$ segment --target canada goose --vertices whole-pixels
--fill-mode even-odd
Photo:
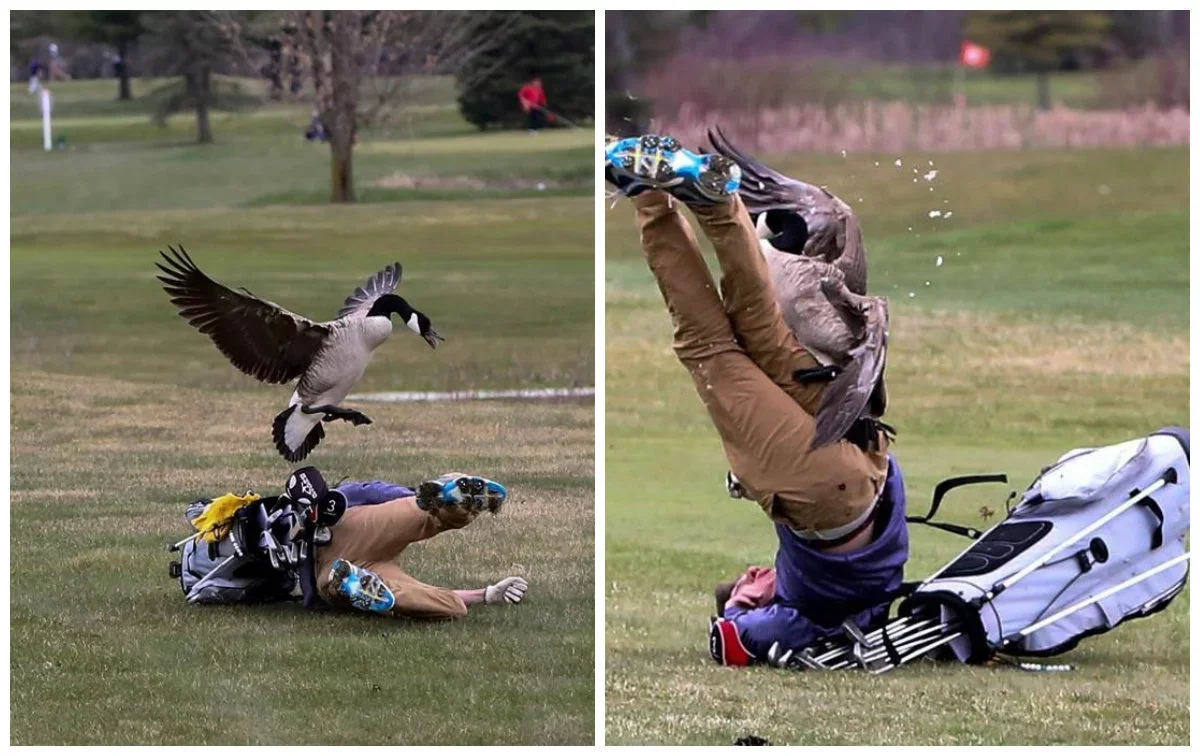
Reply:
[[[276,448],[285,459],[294,462],[304,459],[324,437],[322,421],[345,420],[358,425],[372,422],[364,413],[338,406],[363,374],[374,352],[392,333],[391,315],[398,314],[405,324],[434,348],[442,337],[434,330],[428,317],[410,306],[406,300],[392,293],[401,281],[402,267],[396,262],[375,274],[346,299],[335,320],[317,323],[242,289],[236,292],[212,280],[197,267],[185,250],[169,247],[173,257],[159,251],[168,265],[155,264],[165,275],[158,277],[182,317],[210,339],[237,369],[266,383],[281,384],[300,378],[287,408],[274,419],[273,434]]]
[[[719,129],[709,129],[708,138],[716,151],[738,162],[744,174],[739,194],[752,217],[784,319],[798,340],[821,364],[835,368],[831,382],[826,386],[818,412],[814,448],[840,440],[863,414],[881,418],[886,409],[887,397],[883,374],[886,362],[888,330],[888,311],[886,298],[867,296],[867,262],[861,229],[852,208],[829,191],[778,173],[735,148]]]
[[[739,193],[749,213],[758,219],[760,226],[770,220],[772,225],[784,225],[784,233],[803,227],[803,235],[797,249],[795,240],[788,239],[777,248],[816,258],[832,264],[842,271],[846,287],[854,294],[864,295],[867,291],[867,260],[861,229],[857,218],[850,206],[827,190],[786,176],[758,162],[732,145],[718,127],[708,130],[708,138],[715,151],[737,162],[743,171]],[[798,215],[803,223],[788,223],[787,215]]]

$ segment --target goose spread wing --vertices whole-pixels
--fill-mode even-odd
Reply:
[[[160,252],[167,264],[155,263],[164,275],[157,276],[182,317],[201,332],[206,334],[235,367],[247,374],[268,383],[285,383],[299,376],[308,368],[330,330],[328,326],[308,320],[245,290],[235,291],[211,279],[200,270],[181,246],[178,251],[171,247],[172,257]]]
[[[888,317],[886,300],[875,296],[867,307],[864,336],[850,352],[850,359],[842,371],[825,389],[816,419],[816,432],[812,448],[818,448],[837,441],[846,435],[855,421],[862,417],[881,379],[886,361],[888,330]]]
[[[753,215],[773,210],[794,211],[802,216],[808,228],[808,236],[803,253],[807,256],[817,257],[835,265],[845,273],[847,287],[855,294],[866,294],[867,263],[858,219],[848,205],[826,189],[791,178],[762,164],[733,145],[719,128],[709,128],[708,140],[716,152],[738,163],[743,175],[739,193],[748,211]]]
[[[366,315],[377,299],[396,290],[401,280],[402,274],[402,266],[396,261],[370,277],[363,285],[358,287],[345,301],[337,316],[339,318],[354,314]]]

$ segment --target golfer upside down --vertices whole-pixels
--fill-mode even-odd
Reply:
[[[903,478],[889,452],[890,429],[865,413],[840,440],[816,445],[817,417],[827,384],[818,379],[825,367],[798,341],[783,318],[753,220],[737,193],[741,172],[735,161],[720,155],[698,155],[685,150],[671,137],[647,136],[610,143],[606,151],[607,177],[635,206],[642,247],[673,321],[675,354],[688,371],[720,437],[731,469],[730,492],[754,500],[775,524],[779,545],[774,569],[751,568],[732,585],[718,586],[718,616],[711,626],[710,647],[717,661],[737,666],[765,660],[773,644],[797,649],[836,632],[845,618],[869,627],[885,617],[889,601],[900,587],[908,549]],[[704,260],[696,236],[683,213],[685,205],[713,245],[722,272],[719,292]]]

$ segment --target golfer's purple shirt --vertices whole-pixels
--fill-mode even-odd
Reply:
[[[877,536],[870,544],[850,552],[834,553],[819,550],[784,526],[776,526],[779,543],[776,559],[776,599],[770,604],[761,608],[727,607],[723,616],[735,621],[743,641],[752,654],[761,659],[774,642],[793,649],[804,647],[836,631],[843,620],[849,618],[865,628],[886,617],[890,598],[900,589],[903,579],[903,568],[909,554],[905,486],[901,470],[894,457],[889,457],[888,475],[879,505],[879,514],[887,519],[876,523]]]
[[[336,488],[347,497],[347,508],[358,506],[379,504],[391,500],[415,496],[415,492],[409,488],[398,484],[381,481],[361,482],[347,481]]]

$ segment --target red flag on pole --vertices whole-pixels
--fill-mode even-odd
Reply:
[[[978,69],[987,68],[990,62],[991,54],[989,49],[983,46],[970,41],[964,40],[961,45],[960,54],[960,60],[963,66]]]

